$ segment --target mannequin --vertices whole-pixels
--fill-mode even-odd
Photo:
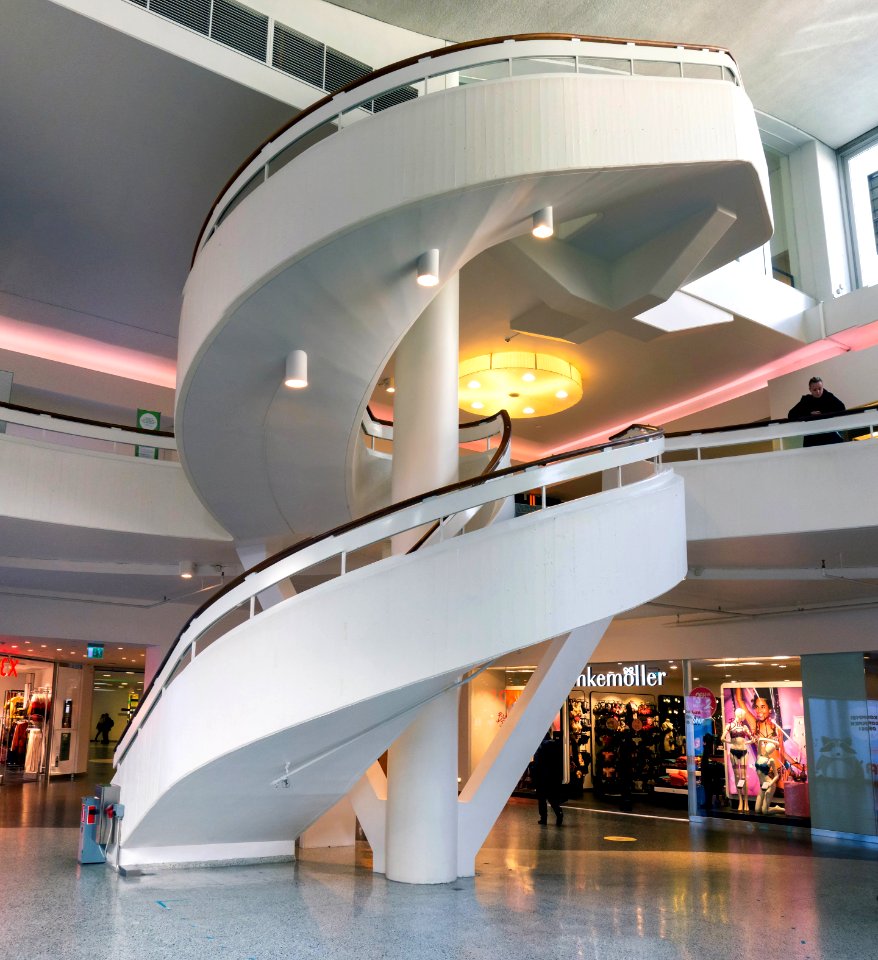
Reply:
[[[753,739],[749,725],[745,722],[746,712],[743,708],[739,707],[735,711],[733,720],[726,725],[721,738],[727,745],[728,752],[732,765],[735,790],[738,797],[738,812],[748,811],[747,782],[747,762],[749,751],[749,746]]]
[[[755,767],[760,783],[760,790],[756,798],[755,809],[756,814],[768,815],[772,813],[771,805],[780,775],[780,766],[776,757],[777,743],[770,739],[763,739],[759,745],[760,755],[756,758]]]

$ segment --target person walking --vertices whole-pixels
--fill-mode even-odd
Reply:
[[[110,731],[114,725],[112,718],[105,712],[100,717],[96,725],[97,732],[93,742],[97,742],[99,736],[103,739],[101,742],[105,745],[109,744],[109,735]]]
[[[552,731],[548,731],[533,757],[531,764],[531,777],[537,795],[540,825],[546,825],[547,821],[548,806],[551,806],[556,818],[556,825],[560,827],[563,822],[563,811],[561,805],[564,799],[562,743],[560,739],[553,739]]]

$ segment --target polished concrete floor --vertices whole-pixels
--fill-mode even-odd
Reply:
[[[389,882],[371,872],[369,846],[305,852],[297,863],[209,869],[162,870],[123,879],[105,866],[77,866],[79,799],[92,779],[55,784],[0,787],[0,958],[77,960],[151,960],[155,958],[294,958],[417,960],[421,958],[523,958],[741,960],[841,960],[878,956],[878,850],[839,844],[813,845],[809,840],[747,825],[742,832],[693,829],[686,822],[568,808],[563,827],[537,825],[535,803],[511,800],[478,856],[476,877],[436,887],[415,887]]]

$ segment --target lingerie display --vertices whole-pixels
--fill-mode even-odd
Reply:
[[[660,748],[663,761],[668,762],[685,753],[685,713],[683,697],[674,695],[659,695],[658,700],[658,716],[661,734]]]
[[[593,725],[593,768],[592,777],[595,794],[599,796],[616,796],[626,793],[647,793],[654,784],[658,766],[658,755],[661,732],[659,728],[657,706],[649,698],[633,697],[624,700],[600,694],[591,694],[592,700],[591,710]]]
[[[755,761],[755,768],[757,772],[765,776],[773,776],[773,760],[767,756],[758,756]]]
[[[592,762],[590,745],[591,737],[591,725],[590,708],[584,701],[570,697],[568,701],[568,712],[570,755],[570,777],[568,793],[570,797],[577,798],[582,796],[587,776]]]

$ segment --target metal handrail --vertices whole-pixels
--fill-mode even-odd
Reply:
[[[138,427],[100,421],[53,412],[7,402],[0,402],[0,421],[62,434],[131,445],[141,445],[159,449],[176,451],[176,441],[173,431],[151,431]]]
[[[336,556],[340,557],[340,575],[345,575],[347,554],[432,522],[439,521],[483,504],[541,487],[544,506],[546,487],[612,468],[620,471],[624,464],[659,458],[663,448],[663,433],[658,427],[648,433],[632,438],[625,437],[504,469],[436,489],[385,508],[279,552],[233,580],[205,603],[184,625],[145,692],[128,728],[117,746],[115,763],[120,764],[185,657],[195,658],[197,641],[228,614],[249,603],[251,618],[259,616],[254,607],[257,595],[304,569]]]
[[[338,122],[337,130],[350,122],[370,115],[362,106],[401,88],[423,83],[424,95],[430,95],[429,81],[490,63],[507,62],[512,76],[512,60],[557,57],[573,58],[576,76],[586,76],[579,71],[580,60],[596,57],[629,63],[629,75],[635,77],[634,63],[661,61],[680,64],[679,77],[685,79],[685,64],[708,64],[728,69],[732,82],[741,84],[736,62],[727,49],[718,46],[555,33],[535,33],[494,37],[444,47],[399,61],[372,72],[312,104],[264,141],[239,167],[219,193],[202,225],[192,254],[192,264],[231,206],[247,188],[255,188],[271,176],[268,164],[290,146],[321,128]],[[495,47],[497,56],[489,60],[484,57]],[[649,56],[637,57],[636,53],[649,50]],[[472,55],[473,51],[480,52],[477,60]]]
[[[858,428],[868,428],[870,435],[875,436],[878,423],[878,406],[851,408],[840,414],[836,413],[804,420],[791,420],[787,418],[780,418],[722,427],[708,428],[698,431],[665,433],[665,453],[716,448],[815,435]]]

